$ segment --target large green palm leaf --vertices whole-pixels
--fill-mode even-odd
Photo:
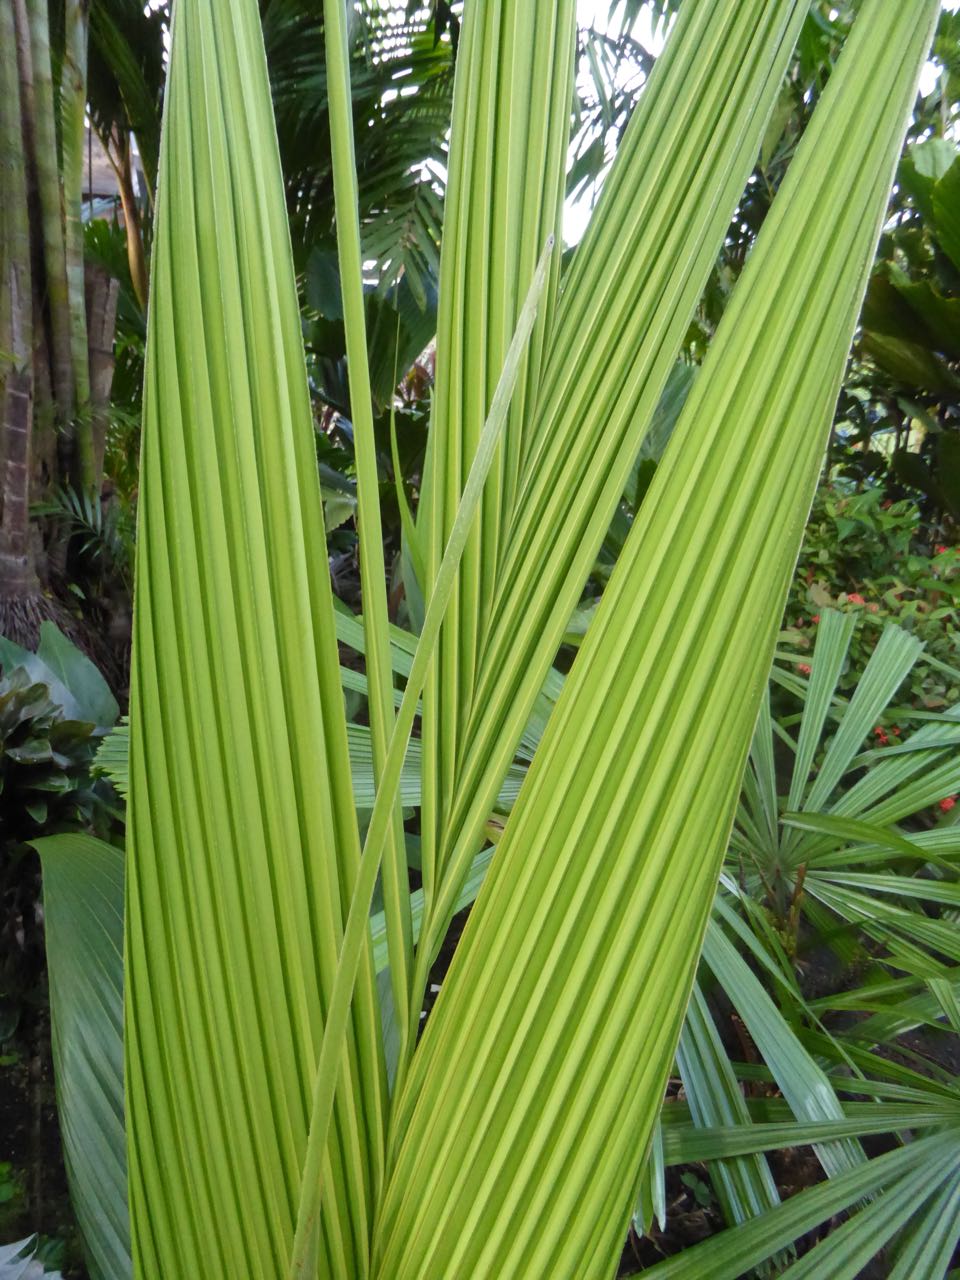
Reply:
[[[514,480],[508,474],[495,504],[498,528],[480,527],[485,549],[482,573],[465,564],[460,589],[475,605],[461,616],[441,655],[432,721],[430,689],[425,707],[435,747],[424,755],[425,838],[429,855],[435,842],[437,891],[428,893],[426,940],[413,999],[418,1000],[430,958],[440,944],[459,883],[473,856],[502,774],[512,757],[658,405],[694,308],[750,170],[806,7],[791,0],[726,0],[687,9],[654,72],[609,175],[597,212],[576,254],[556,309],[535,398],[527,396],[525,419],[512,447],[520,455]],[[485,286],[494,298],[502,286],[496,261],[480,269],[475,244],[484,235],[484,203],[478,200],[479,212],[461,248],[475,290]],[[462,414],[448,411],[437,427],[456,443],[431,445],[437,470],[445,446],[455,478],[470,437]],[[466,362],[468,371],[481,360],[490,333],[476,325],[465,334],[482,352]],[[444,355],[446,312],[439,319],[438,360]],[[483,383],[468,385],[470,396],[484,395]],[[522,92],[507,80],[500,93]],[[479,126],[454,119],[465,131]],[[428,499],[441,483],[432,479]],[[472,74],[483,79],[483,62]]]
[[[517,81],[529,87],[529,111],[501,159],[491,122],[510,118],[512,51],[500,36],[530,24],[526,0],[480,7],[458,94],[461,143],[450,208],[463,212],[447,254],[438,401],[426,494],[432,588],[423,636],[394,729],[372,467],[360,459],[374,778],[382,779],[361,861],[290,248],[262,44],[254,0],[181,0],[175,17],[159,187],[147,375],[132,696],[126,942],[127,1103],[133,1251],[139,1275],[182,1275],[200,1259],[209,1276],[482,1277],[612,1273],[679,1032],[788,583],[935,1],[869,0],[695,387],[529,773],[426,1034],[388,1099],[366,913],[384,847],[390,964],[409,954],[413,930],[398,873],[394,785],[462,545],[468,543],[435,676],[425,695],[422,746],[428,850],[418,971],[392,975],[415,1028],[424,975],[479,845],[479,837],[660,393],[754,153],[805,6],[790,0],[719,0],[686,9],[558,305],[551,289],[530,349],[527,286],[557,209],[569,6],[535,8],[552,34]],[[347,111],[333,119],[338,226],[357,227]],[[346,50],[327,0],[327,59],[346,88]],[[352,399],[364,394],[362,313],[353,308]],[[359,246],[343,241],[344,294],[359,295]],[[506,435],[485,490],[480,488],[504,419]],[[468,541],[465,513],[482,495],[480,520]],[[482,50],[500,50],[495,87]],[[588,377],[595,404],[575,398]]]
[[[308,394],[278,157],[256,5],[185,3],[175,13],[158,197],[146,382],[131,711],[126,1041],[133,1249],[140,1275],[185,1275],[200,1258],[208,1275],[283,1274],[291,1246],[315,1067],[346,901],[359,853]],[[354,1005],[326,1171],[321,1258],[327,1275],[363,1276],[382,1169],[385,1087],[371,966],[365,962]]]
[[[893,8],[868,3],[790,173],[683,414],[521,791],[397,1106],[399,1148],[380,1221],[378,1260],[381,1277],[561,1274],[577,1261],[589,1273],[610,1274],[636,1196],[625,1171],[640,1167],[671,1061],[734,812],[736,796],[866,277],[935,11],[933,3]]]

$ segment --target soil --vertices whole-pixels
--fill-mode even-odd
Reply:
[[[34,1234],[62,1244],[58,1261],[65,1278],[80,1280],[85,1276],[75,1220],[70,1205],[56,1105],[48,1020],[45,1015],[35,1021],[31,1018],[11,1039],[0,1045],[0,1175],[8,1165],[6,1176],[0,1176],[0,1242],[11,1242]]]

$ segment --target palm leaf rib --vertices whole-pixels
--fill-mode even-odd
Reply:
[[[623,1169],[638,1167],[660,1104],[710,908],[783,606],[918,75],[936,17],[936,0],[867,1],[763,231],[560,700],[507,827],[398,1102],[398,1147],[378,1224],[376,1267],[382,1278],[612,1274],[635,1197]]]
[[[146,381],[131,718],[126,1017],[127,1098],[133,1251],[139,1275],[187,1275],[199,1257],[212,1275],[283,1274],[292,1239],[317,1052],[346,909],[359,856],[310,411],[277,151],[256,3],[184,3],[175,12],[158,200]],[[370,955],[361,965],[326,1168],[321,1257],[324,1273],[346,1279],[366,1274],[373,1207],[382,1175],[385,1086]]]

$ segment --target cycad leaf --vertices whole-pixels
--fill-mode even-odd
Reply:
[[[85,834],[51,836],[33,842],[42,859],[45,938],[49,978],[54,1062],[59,1119],[72,1202],[83,1237],[93,1280],[128,1280],[132,1275],[128,1210],[123,1088],[123,851]]]
[[[342,928],[359,856],[310,406],[282,184],[256,0],[181,0],[174,19],[157,205],[145,388],[131,704],[126,939],[126,1075],[133,1252],[139,1275],[173,1277],[202,1268],[208,1276],[283,1275],[289,1263],[317,1060]],[[385,1087],[372,957],[364,955],[341,1066],[334,1129],[324,1158],[325,1194],[319,1244],[322,1273],[347,1280],[365,1276],[375,1194],[382,1171]]]
[[[396,1156],[379,1221],[375,1256],[379,1276],[397,1280],[435,1275],[612,1274],[636,1195],[622,1172],[645,1151],[658,1112],[732,820],[737,792],[892,176],[937,7],[934,0],[897,5],[867,0],[771,211],[540,745],[396,1104]]]

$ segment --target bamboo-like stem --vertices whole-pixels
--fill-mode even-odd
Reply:
[[[85,132],[88,0],[65,0],[64,50],[60,102],[66,261],[70,312],[71,349],[75,393],[74,462],[77,472],[76,479],[84,489],[96,488],[97,478],[90,407],[90,390],[83,255],[82,197]]]
[[[109,414],[109,405],[114,369],[113,351],[119,290],[119,283],[102,265],[89,263],[86,268],[86,303],[91,391],[90,396],[90,414],[97,474],[102,474]]]
[[[51,345],[51,375],[61,424],[68,429],[74,413],[74,377],[71,344],[71,320],[66,258],[63,195],[59,172],[47,0],[27,0],[32,77],[32,130],[33,156],[42,221],[43,263]]]
[[[33,314],[29,227],[17,56],[17,38],[12,5],[0,5],[0,171],[3,177],[3,200],[0,209],[0,378],[0,585],[0,605],[35,594],[37,587],[29,541],[29,495],[33,384],[32,370]]]
[[[115,166],[124,218],[128,262],[134,292],[142,308],[147,306],[149,276],[145,252],[142,223],[139,206],[134,189],[131,157],[130,134],[125,132],[120,147],[120,163]]]

